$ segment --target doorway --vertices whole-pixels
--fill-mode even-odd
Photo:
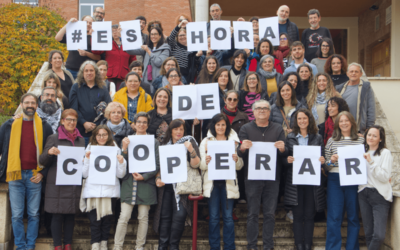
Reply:
[[[390,55],[390,38],[387,39],[379,43],[372,48],[372,68],[373,76],[378,77],[389,77],[391,76]]]

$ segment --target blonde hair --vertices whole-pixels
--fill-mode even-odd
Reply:
[[[126,112],[127,112],[125,107],[122,104],[118,102],[110,102],[107,106],[105,110],[105,112],[104,116],[108,121],[110,118],[110,112],[115,109],[117,108],[121,108],[122,116],[123,117],[125,116]]]
[[[328,100],[332,97],[341,97],[339,93],[337,92],[335,88],[332,80],[330,76],[326,73],[318,73],[314,78],[311,84],[309,84],[309,92],[306,98],[309,109],[311,110],[314,105],[317,98],[318,93],[318,89],[317,84],[319,76],[324,76],[327,80],[327,86],[325,92],[326,96],[326,100]]]

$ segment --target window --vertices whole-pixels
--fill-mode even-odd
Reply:
[[[93,13],[96,7],[100,7],[104,8],[104,0],[80,0],[79,3],[79,20],[81,20],[83,16],[84,16],[88,15],[93,16]]]
[[[24,4],[34,6],[39,6],[39,0],[13,0],[14,3]]]

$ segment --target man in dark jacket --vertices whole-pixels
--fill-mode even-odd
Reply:
[[[72,87],[69,97],[71,108],[78,112],[78,122],[77,127],[80,133],[85,139],[85,147],[88,143],[93,130],[101,123],[103,114],[101,113],[97,113],[95,108],[102,102],[105,102],[104,109],[111,100],[107,87],[100,75],[97,65],[92,61],[85,61],[80,68],[76,82]]]
[[[38,101],[37,97],[31,93],[26,93],[21,98],[21,105],[23,112],[23,117],[6,121],[0,128],[0,152],[1,156],[0,165],[0,182],[8,181],[9,185],[9,190],[10,202],[12,213],[12,226],[15,239],[14,240],[17,249],[34,249],[39,227],[39,210],[41,195],[42,181],[43,175],[39,172],[43,169],[38,160],[48,136],[53,133],[51,126],[40,118],[36,112]],[[28,219],[27,232],[25,233],[23,219],[25,207],[27,208]]]
[[[289,20],[289,16],[290,10],[288,6],[286,5],[281,5],[277,11],[278,20],[279,24],[279,33],[286,33],[290,36],[289,37],[292,42],[297,41],[299,41],[299,31],[297,25]]]
[[[275,142],[275,146],[278,150],[277,157],[275,181],[263,180],[248,180],[245,172],[246,179],[245,184],[248,208],[247,229],[248,250],[257,249],[258,225],[260,206],[262,200],[263,206],[263,249],[271,249],[274,247],[273,236],[275,221],[275,212],[277,204],[279,189],[279,180],[281,169],[281,158],[286,156],[285,143],[285,135],[281,125],[269,121],[270,109],[271,108],[269,102],[265,100],[258,100],[253,104],[252,109],[254,114],[255,120],[243,126],[239,133],[239,137],[242,142],[238,149],[238,155],[241,157],[248,157],[248,153],[253,141],[264,142]]]

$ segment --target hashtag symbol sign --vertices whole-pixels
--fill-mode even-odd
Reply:
[[[82,34],[81,30],[77,31],[79,30],[75,30],[73,34],[72,32],[72,37],[73,35],[72,39],[73,43],[77,42],[78,44],[81,39],[82,41]]]

